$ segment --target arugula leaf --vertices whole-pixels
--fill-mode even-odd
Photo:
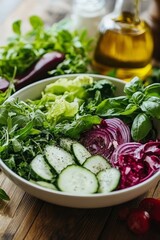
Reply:
[[[10,198],[4,190],[0,188],[0,198],[1,200],[5,200],[9,201],[10,199]]]
[[[15,136],[16,137],[21,138],[19,139],[24,139],[26,137],[30,134],[32,129],[33,129],[34,123],[35,122],[31,121],[29,122],[25,125],[26,126],[22,128],[17,130]]]

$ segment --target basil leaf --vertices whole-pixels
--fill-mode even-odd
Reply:
[[[160,119],[160,98],[156,97],[152,97],[148,98],[145,102],[144,100],[142,104],[140,107],[142,110],[144,112],[155,118]]]
[[[119,114],[121,115],[130,115],[134,113],[138,108],[135,104],[128,104],[128,105],[124,111]]]
[[[110,98],[106,99],[100,103],[97,107],[96,114],[98,114],[100,116],[113,116],[118,115],[125,110],[125,109],[128,104],[128,99],[124,96],[119,96],[121,97]]]
[[[137,77],[134,77],[130,82],[126,83],[124,89],[124,93],[127,93],[125,94],[131,97],[133,94],[134,93],[138,91],[143,91],[143,84],[141,80]]]
[[[148,135],[149,132],[152,128],[152,124],[150,119],[149,116],[148,116],[144,113],[139,113],[135,118],[132,125],[131,130],[131,135],[134,141],[139,141],[141,140]]]
[[[160,97],[160,83],[153,83],[155,84],[148,85],[145,89],[145,94],[147,97],[154,96]]]
[[[140,105],[142,102],[145,96],[142,92],[138,91],[136,92],[132,95],[132,96],[130,100],[130,102],[134,102],[135,104]]]
[[[3,200],[7,200],[7,201],[11,199],[9,197],[4,190],[0,188],[0,199]]]

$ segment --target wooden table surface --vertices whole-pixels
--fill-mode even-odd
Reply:
[[[140,236],[135,235],[129,231],[125,223],[119,220],[118,215],[118,210],[123,206],[136,207],[140,200],[145,197],[153,197],[160,198],[160,182],[155,185],[152,189],[142,196],[124,204],[116,206],[97,209],[77,209],[58,206],[39,200],[26,193],[7,178],[3,172],[0,172],[0,186],[7,192],[11,199],[10,202],[0,201],[0,240],[52,240],[130,240],[160,240],[160,231],[151,229],[147,234]],[[15,2],[17,5],[11,9],[8,17],[1,23],[0,30],[0,41],[3,42],[10,33],[11,29],[11,23],[15,20],[22,19],[26,29],[27,27],[27,20],[30,15],[37,14],[42,17],[46,24],[50,24],[61,19],[70,12],[70,0],[58,0],[60,1],[48,0],[16,0]]]

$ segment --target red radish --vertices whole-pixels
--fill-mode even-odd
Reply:
[[[160,199],[150,198],[145,198],[140,202],[139,207],[139,208],[143,210],[148,212],[150,214],[151,220],[155,221],[157,224],[158,222],[160,227]]]
[[[138,234],[143,234],[147,232],[149,230],[150,226],[150,216],[148,212],[140,209],[136,209],[130,213],[127,219],[127,223],[128,227],[133,233]]]

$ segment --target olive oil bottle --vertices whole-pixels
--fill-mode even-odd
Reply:
[[[153,50],[153,41],[151,32],[149,27],[147,23],[139,17],[139,0],[116,0],[115,8],[113,12],[105,16],[101,21],[99,29],[100,33],[96,48],[95,49],[93,60],[93,68],[99,72],[103,74],[107,74],[114,69],[118,70],[117,71],[117,77],[124,80],[129,81],[133,76],[138,76],[143,80],[150,72],[152,67],[151,62]]]
[[[160,67],[160,0],[151,0],[147,10],[143,13],[143,16],[146,21],[149,25],[151,29],[153,37],[154,46],[153,55],[153,66],[158,67]]]

